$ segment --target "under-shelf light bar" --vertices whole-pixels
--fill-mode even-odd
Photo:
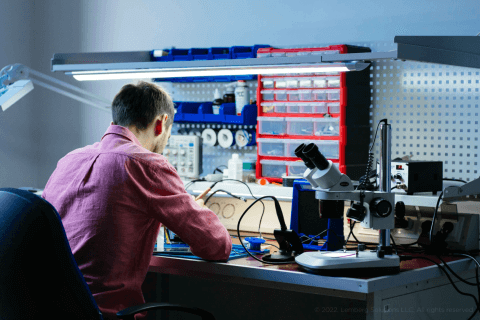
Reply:
[[[129,79],[156,78],[190,77],[205,76],[240,75],[260,74],[262,75],[279,74],[319,73],[353,71],[359,71],[363,70],[371,64],[360,62],[348,62],[346,63],[308,64],[272,65],[215,67],[205,68],[149,69],[108,70],[80,71],[66,72],[79,81]]]

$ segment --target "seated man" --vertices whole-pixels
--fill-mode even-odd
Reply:
[[[174,232],[191,247],[191,251],[196,255],[207,260],[227,260],[232,248],[231,238],[215,214],[203,205],[203,200],[196,201],[184,190],[184,186],[173,166],[161,154],[170,136],[174,113],[173,102],[166,92],[158,86],[143,81],[136,85],[126,84],[113,100],[112,109],[113,121],[100,142],[72,151],[61,159],[46,185],[42,196],[56,208],[61,218],[75,259],[105,319],[116,319],[115,313],[125,308],[144,303],[141,287],[146,275],[161,223]]]

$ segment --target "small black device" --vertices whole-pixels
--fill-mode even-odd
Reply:
[[[438,191],[442,191],[443,185],[443,161],[408,161],[398,160],[400,161],[393,160],[391,163],[391,187],[393,188],[404,189],[407,193],[409,195],[420,192],[431,192],[435,195]]]

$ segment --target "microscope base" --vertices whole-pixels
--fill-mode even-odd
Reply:
[[[294,259],[301,267],[307,271],[324,275],[339,276],[378,276],[398,273],[400,270],[400,260],[399,256],[394,254],[390,255],[386,255],[382,258],[378,258],[376,252],[364,251],[358,252],[358,257],[356,251],[346,251],[341,250],[333,252],[308,252],[301,254]]]

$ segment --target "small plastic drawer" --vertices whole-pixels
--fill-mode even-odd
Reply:
[[[326,104],[327,103],[316,103],[313,105],[314,109],[314,113],[321,114],[323,114],[328,113],[328,108]]]
[[[316,119],[312,119],[314,123],[314,134],[317,136],[338,136],[339,134],[339,118],[314,118]]]
[[[313,86],[313,82],[311,78],[299,78],[298,83],[298,87],[301,88],[312,88]]]
[[[275,88],[282,88],[282,89],[286,88],[286,80],[283,78],[279,78],[275,79]]]
[[[258,138],[257,141],[259,153],[259,155],[268,156],[284,156],[285,152],[285,148],[284,139],[274,139]]]
[[[317,101],[322,101],[327,100],[327,91],[325,90],[312,90],[313,95],[313,99]]]
[[[287,92],[288,96],[288,100],[291,101],[299,101],[300,97],[299,91],[295,90],[292,90]]]
[[[276,91],[275,92],[275,100],[280,101],[287,101],[287,92],[283,90],[278,90]]]
[[[292,135],[312,135],[313,133],[314,128],[314,124],[311,118],[284,118],[287,122],[287,134]]]
[[[271,55],[273,57],[285,57],[286,55],[286,53],[284,52],[272,52]]]
[[[314,106],[311,104],[302,104],[300,105],[299,106],[299,112],[302,113],[314,113]]]
[[[286,174],[286,168],[285,161],[265,160],[260,160],[260,163],[262,167],[262,176],[265,177],[275,177],[279,178]]]
[[[299,176],[303,177],[303,175],[307,168],[304,163],[303,161],[296,161],[294,162],[289,161],[285,162],[287,170],[288,176]]]
[[[335,114],[340,113],[340,103],[327,103],[328,107],[329,113],[331,113]]]
[[[273,88],[274,86],[274,79],[270,78],[262,78],[261,80],[264,88]]]
[[[257,58],[262,58],[271,57],[271,53],[257,53]]]
[[[261,90],[262,98],[264,101],[273,101],[274,99],[274,91],[272,90]]]
[[[284,135],[286,132],[286,123],[285,118],[281,117],[257,117],[257,119],[259,127],[259,133],[261,134],[280,135]]]
[[[261,104],[263,113],[274,113],[275,111],[275,103],[263,103]]]
[[[285,144],[285,157],[296,157],[295,152],[294,154],[295,149],[303,143],[308,144],[312,142],[318,146],[319,150],[326,158],[331,159],[339,159],[339,142],[335,141],[315,140],[316,141],[309,140],[291,139],[289,140],[284,140]]]
[[[338,101],[336,100],[340,100],[340,90],[328,90],[328,100],[332,101],[333,100]]]
[[[313,87],[318,88],[326,88],[327,86],[327,80],[324,78],[313,78]]]
[[[299,84],[299,83],[298,79],[294,78],[285,78],[286,82],[286,87],[289,88],[298,88]]]
[[[287,105],[287,112],[290,113],[299,113],[299,105],[295,103],[291,103]]]
[[[275,106],[275,112],[278,113],[286,113],[287,111],[287,107],[285,103],[277,103]]]
[[[328,78],[327,82],[327,86],[330,88],[339,88],[340,86],[340,78],[338,77],[330,77],[332,78]]]
[[[298,90],[298,92],[300,95],[300,100],[305,101],[312,101],[313,97],[312,92],[312,90]]]

